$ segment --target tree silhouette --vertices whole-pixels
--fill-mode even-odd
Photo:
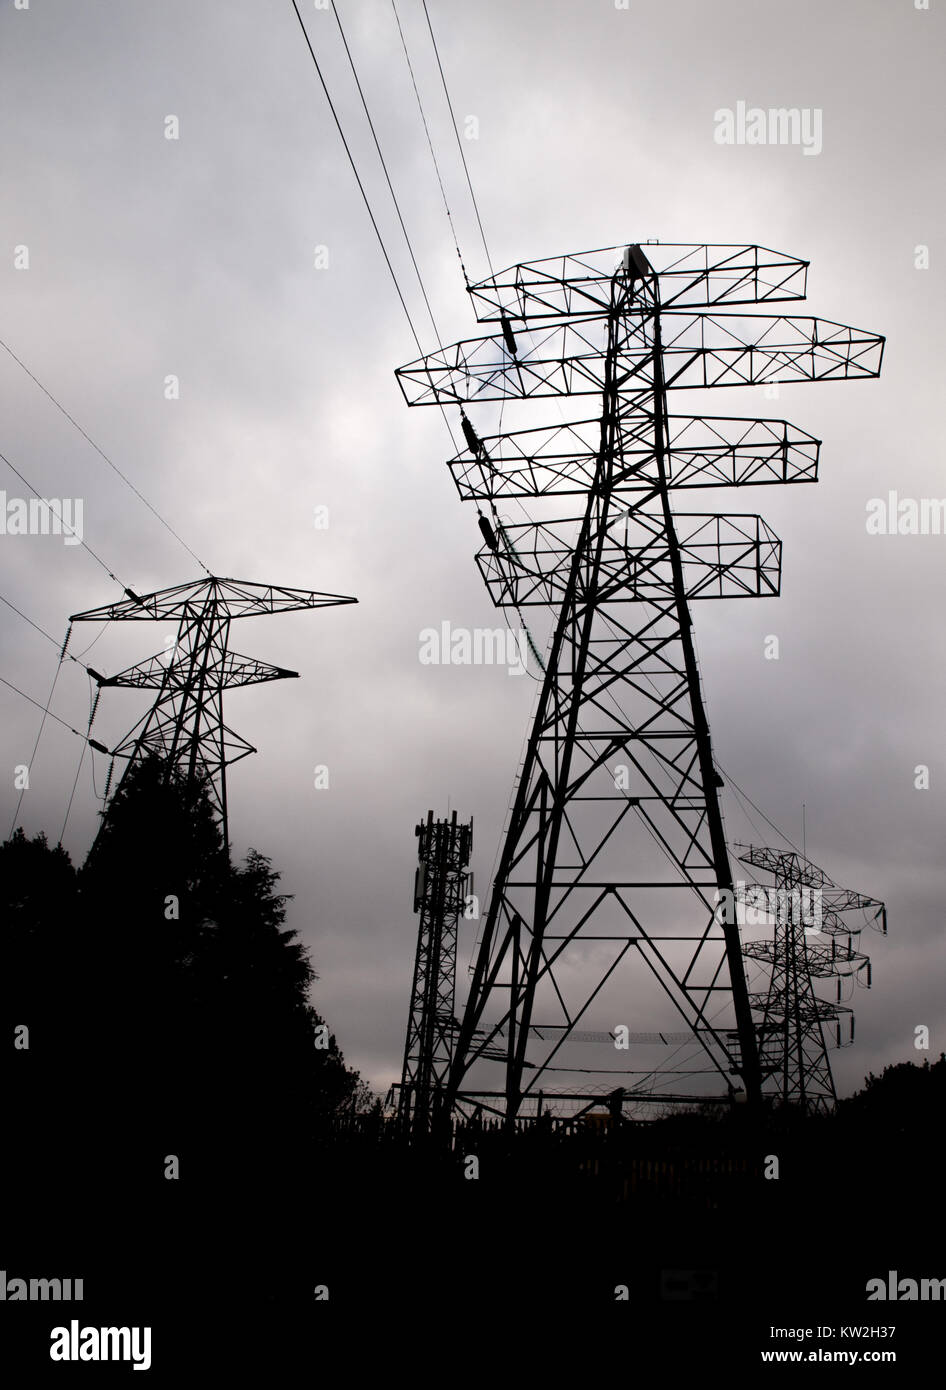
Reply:
[[[308,995],[316,977],[305,946],[285,921],[289,897],[279,892],[279,876],[266,856],[252,849],[242,865],[230,865],[207,794],[151,759],[136,767],[114,798],[96,844],[78,873],[61,847],[17,833],[0,848],[0,965],[5,1038],[16,1024],[29,1025],[29,1053],[15,1058],[12,1127],[26,1137],[19,1174],[40,1190],[48,1187],[111,1205],[151,1203],[160,1221],[205,1222],[217,1210],[217,1244],[225,1227],[240,1229],[244,1242],[269,1224],[286,1230],[319,1143],[338,1115],[373,1099],[358,1074],[350,1069]],[[169,1156],[177,1160],[179,1179],[169,1178]]]
[[[906,1128],[938,1128],[946,1099],[946,1054],[942,1054],[932,1066],[928,1060],[919,1065],[907,1062],[886,1065],[880,1075],[868,1073],[864,1087],[839,1104],[839,1113],[844,1120],[854,1123],[868,1123],[881,1126],[881,1132],[890,1127],[900,1131]]]

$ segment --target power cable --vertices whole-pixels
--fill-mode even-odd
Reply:
[[[438,348],[443,352],[443,341],[434,315],[409,234],[406,227],[400,207],[367,103],[358,73],[336,5],[332,0],[332,8],[350,67],[381,165],[410,257],[433,329]],[[457,442],[442,402],[439,407],[450,437],[453,448],[457,450]],[[409,314],[408,320],[419,349],[424,355]],[[395,283],[406,313],[406,303],[395,278]],[[346,151],[354,169],[354,162],[349,148],[346,142]],[[336,114],[336,123],[341,134],[340,123]],[[362,186],[362,192],[367,206],[368,201]],[[392,263],[388,260],[389,269]]]
[[[48,389],[4,341],[0,339],[0,345],[40,389],[60,412],[77,430],[103,460],[130,489],[202,568],[210,576],[211,572],[179,534],[113,461],[100,447]]]
[[[0,593],[0,602],[2,602],[19,616],[54,646],[59,645],[53,637],[44,629],[38,624],[30,618],[4,596]]]
[[[424,128],[451,233],[464,278],[465,284],[469,284],[468,276],[464,265],[457,235],[429,128],[416,80],[408,48],[395,1],[392,0],[392,7],[419,111]]]
[[[375,129],[338,11],[334,0],[332,0],[332,8],[358,92],[392,199],[433,329],[438,345],[442,349],[442,340],[407,230]]]
[[[43,712],[44,717],[50,717],[67,729],[81,738],[86,738],[83,734],[58,716],[40,702],[34,699],[12,683],[0,676],[0,681],[9,688]]]
[[[52,512],[62,526],[66,528],[91,555],[110,578],[125,590],[127,589],[123,582],[108,566],[100,557],[62,516],[60,508],[59,514]],[[34,486],[12,463],[1,451],[0,458],[23,483],[28,487],[35,497],[51,508],[51,503],[46,498],[41,498],[39,492]]]
[[[4,596],[0,593],[0,601],[12,610],[56,648],[60,645],[55,638]],[[92,676],[95,674],[81,659],[81,654],[78,658],[67,651],[63,655],[70,661],[81,666]]]
[[[92,726],[97,709],[101,692],[100,686],[93,694],[92,689],[92,678],[90,675],[89,680],[90,710],[87,733],[81,749],[77,767],[62,826],[59,837],[60,844],[65,834],[85,756],[86,750],[89,746]],[[93,774],[93,789],[94,787],[94,772]]]
[[[43,716],[28,766],[32,768],[47,719],[51,718],[98,751],[108,754],[109,750],[102,745],[98,744],[90,737],[92,721],[98,701],[94,701],[87,731],[83,733],[57,715],[53,713],[50,707],[65,657],[64,650],[60,657],[47,701],[43,704],[0,675],[0,682],[19,695],[41,711]],[[8,838],[13,836],[26,788],[22,787],[17,802]]]
[[[290,0],[331,112],[337,128],[389,272],[397,294],[406,317],[419,353],[423,356],[423,349],[372,209],[337,112],[300,12],[296,0]]]
[[[444,72],[426,1],[422,0],[424,12],[433,47],[442,84],[453,127],[483,246],[491,276],[495,276],[487,242],[462,143],[460,137]]]

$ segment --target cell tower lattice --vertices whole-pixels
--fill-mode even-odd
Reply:
[[[470,288],[479,319],[497,325],[493,333],[425,356],[396,373],[409,404],[459,404],[467,450],[449,463],[461,496],[490,509],[479,517],[485,544],[476,559],[495,603],[518,611],[529,605],[552,610],[541,689],[505,835],[449,1079],[450,1098],[462,1111],[479,1102],[511,1118],[538,1111],[544,1094],[589,1109],[601,1096],[589,1091],[588,1072],[623,1073],[625,1099],[693,1099],[761,1096],[761,1071],[737,925],[718,921],[713,906],[733,883],[690,619],[692,600],[778,594],[781,544],[758,515],[676,514],[670,502],[676,490],[815,481],[820,442],[782,420],[720,418],[669,413],[670,393],[683,389],[874,377],[880,372],[883,338],[819,318],[746,315],[738,306],[804,299],[807,262],[756,246],[646,245],[569,255],[513,267]],[[683,1024],[693,1045],[632,1070],[613,1049],[594,1068],[569,1050],[569,1038],[595,1021],[609,1028],[626,1020],[668,1036]],[[462,405],[552,397],[595,398],[591,416],[492,436],[462,414]],[[498,510],[527,498],[539,502],[539,518],[515,522]],[[600,1087],[614,1098],[614,1077]]]
[[[470,880],[468,869],[472,848],[472,823],[458,823],[455,810],[450,820],[435,820],[430,810],[426,822],[419,823],[414,831],[418,838],[418,861],[415,880],[414,911],[419,914],[418,938],[398,1109],[400,1123],[418,1137],[428,1132],[443,1110],[446,1085],[458,1026],[455,1016],[456,953],[458,926]]]
[[[757,1029],[764,1091],[783,1104],[794,1104],[812,1112],[830,1110],[837,1100],[825,1032],[833,1024],[836,1046],[842,1046],[842,1017],[849,1018],[849,1041],[853,1041],[854,1019],[852,1010],[842,1003],[842,982],[846,979],[870,986],[871,972],[869,957],[856,948],[865,923],[887,934],[886,912],[883,902],[838,886],[816,865],[797,852],[735,844],[734,849],[742,862],[774,875],[774,888],[746,883],[736,897],[743,902],[747,927],[753,912],[773,928],[772,938],[744,942],[744,954],[770,971],[767,991],[750,994],[750,1001],[758,1016]],[[836,1000],[818,997],[814,985],[815,980],[836,980]]]
[[[228,843],[226,767],[257,750],[223,722],[224,689],[297,677],[298,673],[229,651],[230,622],[235,619],[358,602],[355,598],[215,577],[211,577],[140,596],[129,591],[127,600],[74,614],[69,621],[164,621],[178,624],[173,647],[109,678],[98,677],[100,688],[112,687],[156,690],[153,706],[113,751],[113,757],[128,759],[119,787],[137,760],[155,753],[171,768],[183,771],[188,781],[204,780],[220,819],[224,845]]]

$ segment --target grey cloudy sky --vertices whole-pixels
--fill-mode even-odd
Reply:
[[[0,18],[2,161],[0,334],[216,574],[357,595],[360,606],[247,621],[233,631],[235,650],[299,670],[302,680],[232,693],[227,721],[261,750],[230,773],[231,838],[238,856],[251,845],[272,855],[320,977],[315,998],[349,1059],[381,1090],[399,1073],[416,928],[411,909],[415,821],[430,808],[474,816],[474,865],[483,884],[493,863],[535,685],[495,667],[422,666],[417,635],[426,626],[500,624],[471,558],[479,542],[474,508],[461,505],[443,461],[452,450],[439,412],[406,409],[392,370],[417,354],[289,1],[32,0],[27,10],[4,0]],[[494,265],[637,240],[760,243],[810,260],[808,312],[887,335],[880,381],[786,386],[775,403],[757,387],[715,394],[709,413],[782,416],[825,441],[818,486],[747,491],[718,505],[762,513],[785,542],[781,599],[701,605],[694,616],[717,759],[773,821],[798,840],[805,801],[809,853],[838,881],[887,900],[891,935],[863,942],[874,960],[874,990],[857,994],[857,1046],[832,1055],[841,1090],[888,1061],[915,1059],[914,1027],[929,1025],[933,1055],[945,1046],[943,929],[943,536],[867,535],[868,498],[946,496],[941,437],[944,8],[899,0],[665,0],[618,8],[612,0],[428,0],[458,118],[480,123],[465,147]],[[198,566],[2,350],[0,450],[47,496],[83,498],[85,540],[138,593],[199,577]],[[339,7],[445,342],[476,334],[388,0],[340,0]],[[0,537],[0,593],[59,638],[69,613],[121,597],[87,552],[55,537]],[[330,10],[300,5],[425,346],[434,346]],[[487,273],[419,2],[399,3],[470,278]],[[823,149],[716,144],[714,112],[737,104],[821,110]],[[20,819],[27,831],[58,835],[81,746],[64,728],[47,726]],[[56,667],[55,650],[5,607],[0,613],[0,658],[6,679],[44,700]],[[14,808],[13,766],[29,760],[39,713],[2,687],[4,835]],[[87,659],[111,673],[163,647],[159,625],[113,625]],[[105,692],[93,733],[111,747],[146,707],[132,691]],[[64,841],[79,860],[95,832],[97,807],[87,757]],[[52,708],[78,728],[89,715],[86,674],[66,666]],[[729,838],[759,839],[727,792]],[[4,467],[0,488],[22,497],[24,486]],[[313,766],[325,763],[331,789],[314,790]],[[763,659],[766,635],[779,635],[780,660]],[[930,766],[930,790],[914,789],[916,765]],[[164,399],[167,375],[180,378],[180,400]],[[329,528],[314,529],[315,506],[329,506]],[[178,116],[180,139],[165,140],[166,116]],[[459,987],[475,934],[467,924]],[[916,269],[916,247],[929,247],[929,269]],[[29,247],[29,270],[15,267],[18,246]],[[97,629],[74,635],[77,654]]]

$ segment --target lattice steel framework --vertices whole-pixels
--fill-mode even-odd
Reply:
[[[761,1096],[761,1072],[737,925],[715,919],[716,895],[733,884],[689,614],[694,599],[776,595],[780,585],[780,543],[758,515],[676,514],[670,503],[674,490],[815,480],[820,442],[784,421],[669,414],[672,390],[878,376],[884,339],[822,319],[721,312],[732,307],[804,298],[807,263],[757,246],[651,245],[602,250],[516,266],[470,288],[479,317],[499,330],[426,356],[396,373],[409,404],[459,404],[468,449],[449,463],[461,496],[491,509],[479,519],[486,544],[476,559],[496,604],[550,608],[553,614],[535,714],[516,788],[449,1078],[450,1099],[463,1111],[477,1101],[512,1118],[537,1112],[538,1096],[555,1090],[554,1071],[572,1076],[560,1094],[580,1103],[586,1072],[622,1071],[625,1098],[689,1098]],[[631,1022],[669,1034],[684,1024],[693,1046],[644,1069],[585,1066],[569,1055],[568,1042],[578,1024]],[[593,416],[492,436],[478,432],[462,405],[552,396],[596,398]],[[515,524],[497,508],[538,498],[543,515]],[[498,1064],[504,1084],[483,1084]]]
[[[113,758],[128,759],[119,786],[136,760],[151,754],[160,756],[170,768],[183,769],[188,781],[204,780],[220,818],[224,844],[228,844],[226,767],[257,750],[223,722],[224,689],[297,677],[299,673],[235,654],[228,649],[231,620],[235,619],[358,602],[355,598],[210,576],[140,597],[129,590],[127,600],[74,614],[69,621],[164,621],[178,624],[174,647],[108,678],[97,676],[100,689],[114,687],[156,690],[153,706],[113,751]]]
[[[825,1034],[826,1025],[834,1025],[836,1046],[842,1046],[842,1016],[850,1020],[849,1042],[854,1040],[854,1012],[842,1002],[842,981],[871,985],[870,959],[855,946],[865,923],[887,935],[886,907],[878,900],[834,884],[819,867],[797,852],[736,844],[733,848],[742,862],[772,874],[775,887],[745,884],[737,895],[743,901],[746,930],[756,917],[773,926],[772,938],[744,942],[744,955],[771,971],[766,992],[750,993],[750,1003],[758,1015],[757,1031],[764,1091],[784,1104],[794,1104],[812,1112],[832,1109],[837,1099]],[[816,995],[813,980],[836,979],[836,1000],[824,999]]]
[[[455,810],[450,820],[435,820],[430,810],[426,823],[417,824],[418,862],[415,880],[414,911],[419,914],[418,938],[398,1109],[399,1121],[416,1136],[427,1133],[444,1108],[445,1088],[458,1026],[455,1016],[456,963],[458,926],[469,881],[468,869],[472,848],[472,822],[458,824]]]

